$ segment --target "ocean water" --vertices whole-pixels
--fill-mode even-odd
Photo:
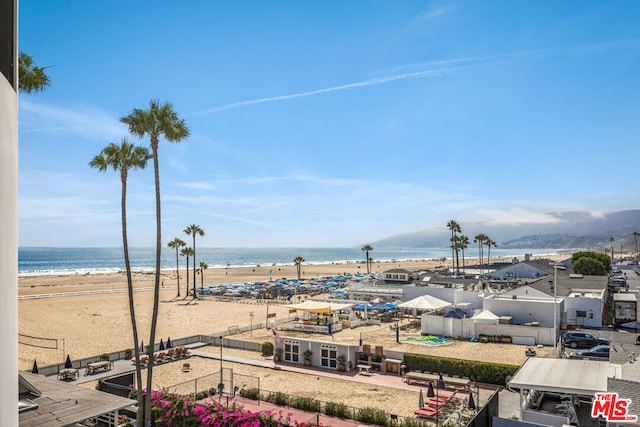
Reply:
[[[18,270],[20,276],[55,274],[86,274],[115,272],[124,270],[124,261],[122,248],[47,248],[25,247],[19,249],[18,257],[19,261]],[[291,265],[295,257],[302,256],[307,264],[322,264],[356,262],[364,262],[365,253],[358,247],[344,248],[197,248],[197,263],[203,261],[207,263],[209,268],[242,267],[261,265]],[[439,259],[444,257],[450,258],[452,251],[448,248],[374,248],[369,255],[375,261]],[[155,248],[130,248],[130,257],[132,268],[136,271],[153,271],[155,264]],[[554,254],[558,251],[554,249],[498,249],[491,250],[491,257],[518,257],[522,259],[525,254]],[[161,263],[161,269],[175,269],[176,261],[175,250],[163,247]],[[469,250],[464,252],[466,258],[477,257],[477,251]],[[185,268],[185,257],[179,256],[180,268]]]

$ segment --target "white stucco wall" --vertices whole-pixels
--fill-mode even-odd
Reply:
[[[18,158],[17,129],[17,94],[2,74],[0,74],[0,326],[0,396],[0,412],[3,426],[18,426],[18,357],[17,344],[18,322],[17,295],[17,258],[18,238],[17,174]]]

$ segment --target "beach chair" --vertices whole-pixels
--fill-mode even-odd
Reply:
[[[172,347],[171,349],[168,349],[166,353],[166,358],[171,359],[175,358],[174,357],[175,351]]]

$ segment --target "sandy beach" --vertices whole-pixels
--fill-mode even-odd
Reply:
[[[36,358],[40,366],[63,362],[64,351],[76,359],[133,347],[126,292],[116,292],[19,300],[19,330],[21,334],[58,339],[58,350],[19,345],[19,369],[29,369]],[[265,322],[267,313],[275,313],[278,320],[289,316],[287,305],[195,300],[184,297],[185,272],[181,271],[181,297],[176,299],[175,274],[164,271],[162,278],[164,285],[160,295],[160,311],[157,334],[158,339],[177,338],[200,334],[210,334],[232,327]],[[395,344],[395,332],[384,324],[350,329],[334,334],[335,341],[357,344],[361,337],[364,343],[409,352],[475,360],[484,360],[519,365],[525,360],[523,347],[514,345],[459,342],[435,347],[417,344]],[[28,295],[86,290],[124,289],[126,285],[125,274],[118,273],[68,276],[32,276],[19,278],[19,295]],[[205,284],[228,283],[239,283],[268,280],[270,275],[275,278],[296,276],[295,266],[277,268],[271,267],[212,269],[206,271]],[[261,376],[262,387],[269,390],[293,393],[315,393],[317,387],[310,391],[299,389],[301,382],[288,378],[290,374],[262,368],[238,366],[238,373]],[[341,382],[340,386],[325,383],[321,388],[331,390],[332,401],[348,400],[352,406],[366,406],[374,403],[361,385]],[[152,309],[152,291],[135,292],[136,317],[141,340],[147,343]],[[364,268],[364,264],[337,264],[317,266],[304,266],[304,277],[317,277],[347,273],[356,273]],[[412,261],[374,264],[374,271],[382,271],[392,268],[405,268],[411,270],[433,270],[443,265],[436,261]],[[159,369],[155,383],[159,386],[170,386],[185,381],[185,376],[177,369]],[[273,340],[272,332],[263,328],[233,336],[240,339],[261,342]],[[153,286],[153,273],[134,273],[134,287],[141,288]],[[198,365],[212,362],[194,360],[194,369],[190,375],[196,377],[212,372],[210,367],[199,370]],[[331,340],[328,336],[290,333],[286,335]],[[242,352],[242,357],[263,357],[256,353]],[[386,391],[375,405],[383,408]],[[401,337],[412,333],[403,331]],[[228,349],[225,354],[235,351]]]

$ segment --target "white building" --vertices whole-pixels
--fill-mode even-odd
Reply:
[[[0,342],[0,385],[0,411],[3,426],[18,426],[18,345],[17,341],[18,327],[17,281],[18,251],[18,116],[17,29],[17,0],[0,1],[0,45],[2,46],[0,58],[0,223],[0,296]]]

